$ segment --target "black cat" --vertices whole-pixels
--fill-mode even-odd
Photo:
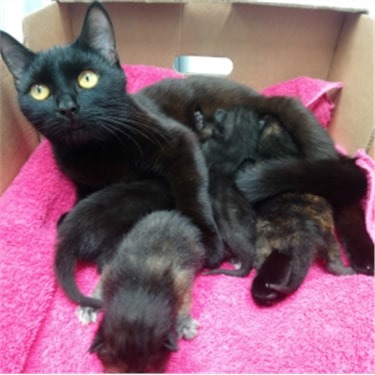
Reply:
[[[125,92],[125,78],[118,61],[112,25],[103,7],[98,3],[92,3],[88,9],[80,36],[73,44],[35,54],[24,47],[6,33],[1,32],[1,54],[14,77],[21,109],[36,129],[52,142],[56,159],[60,169],[74,181],[80,198],[109,184],[154,176],[165,178],[170,185],[179,210],[189,216],[202,231],[207,252],[207,266],[218,266],[222,257],[222,246],[213,220],[207,192],[206,168],[195,138],[186,127],[194,128],[194,110],[200,106],[205,117],[212,118],[217,108],[227,108],[237,105],[243,105],[275,116],[288,130],[301,153],[303,159],[286,162],[259,163],[246,182],[246,196],[249,201],[256,202],[285,191],[308,192],[321,195],[335,205],[335,222],[343,242],[351,256],[353,267],[364,272],[373,272],[373,248],[364,225],[363,212],[357,202],[365,195],[367,187],[366,174],[351,161],[338,156],[332,141],[310,112],[297,99],[282,97],[265,98],[246,86],[224,79],[209,77],[191,77],[184,80],[175,79],[165,80],[149,87],[132,96]],[[350,227],[358,227],[354,234]]]
[[[208,198],[207,185],[208,178],[204,160],[193,132],[170,117],[153,110],[148,102],[146,106],[141,98],[127,94],[125,76],[118,59],[113,28],[109,17],[101,3],[95,2],[89,6],[80,35],[74,43],[63,47],[56,47],[36,54],[24,47],[8,34],[1,31],[1,54],[14,78],[21,110],[34,127],[51,142],[58,167],[75,183],[79,199],[110,184],[148,177],[164,178],[169,184],[178,210],[190,217],[201,230],[207,254],[207,267],[219,266],[223,253],[223,245],[212,216],[212,209]]]

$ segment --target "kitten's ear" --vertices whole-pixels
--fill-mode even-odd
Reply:
[[[227,111],[221,108],[220,108],[216,110],[214,115],[215,121],[216,122],[219,124],[221,124],[225,119],[228,113]]]
[[[217,109],[214,116],[215,116],[216,128],[215,130],[218,132],[219,136],[223,138],[224,139],[229,139],[232,133],[234,126],[234,121],[226,121],[226,120],[228,116],[228,112],[225,110],[220,108],[218,109]]]
[[[9,70],[13,76],[17,86],[21,79],[25,70],[33,60],[35,56],[35,54],[24,46],[11,36],[5,32],[0,31],[0,49],[1,55]]]
[[[101,54],[105,58],[113,65],[119,65],[119,61],[116,49],[116,45],[115,36],[112,23],[108,14],[104,7],[98,2],[94,2],[88,7],[80,35],[77,41],[81,44],[87,46]]]

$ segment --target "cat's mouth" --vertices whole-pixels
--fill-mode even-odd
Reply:
[[[71,121],[69,125],[69,130],[71,131],[75,131],[73,132],[81,130],[85,127],[84,126],[81,122],[73,121]]]

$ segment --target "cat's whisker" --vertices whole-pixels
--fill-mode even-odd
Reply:
[[[118,127],[111,127],[111,125],[110,124],[105,122],[97,121],[98,124],[112,135],[126,148],[126,144],[123,140],[116,132],[119,132],[133,142],[133,143],[137,148],[139,152],[142,156],[143,158],[143,153],[142,149],[139,144],[134,138],[130,136],[129,132],[124,131]]]

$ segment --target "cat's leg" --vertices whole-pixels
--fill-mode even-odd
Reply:
[[[178,339],[183,338],[187,340],[191,340],[198,334],[199,322],[192,318],[190,314],[191,306],[191,288],[185,292],[183,299],[182,304],[178,312],[177,319],[177,333]]]
[[[316,255],[316,247],[314,243],[314,239],[309,238],[308,233],[295,229],[288,235],[286,232],[284,237],[279,239],[275,238],[268,243],[260,240],[257,245],[266,243],[266,250],[257,248],[257,254],[263,251],[266,255],[270,249],[272,250],[258,270],[251,287],[251,293],[254,300],[258,305],[269,306],[273,305],[283,300],[298,289],[304,280],[313,261]],[[280,250],[276,250],[278,245]]]
[[[175,199],[176,207],[180,212],[190,218],[193,222],[202,232],[202,241],[204,245],[206,253],[205,265],[210,268],[216,268],[221,262],[224,255],[224,245],[216,224],[213,217],[213,213],[208,192],[208,174],[204,158],[196,138],[192,132],[184,132],[183,138],[171,145],[171,150],[166,151],[169,162],[165,175],[170,185],[172,193]],[[160,168],[167,168],[165,165]]]
[[[92,323],[96,323],[99,312],[100,309],[95,307],[81,306],[80,305],[77,309],[77,315],[78,319],[82,325],[86,325]],[[92,293],[91,297],[96,299],[97,300],[101,301],[102,299],[103,282],[103,278],[102,276],[96,285]]]
[[[364,211],[360,203],[338,208],[334,210],[334,215],[336,230],[340,240],[347,255],[351,266],[356,272],[369,275],[374,275],[374,244],[367,231]]]
[[[325,129],[320,125],[315,116],[307,107],[305,107],[299,99],[285,96],[276,96],[270,97],[258,96],[249,98],[249,104],[250,108],[255,109],[261,113],[275,116],[279,120],[281,124],[290,134],[301,153],[302,158],[309,160],[332,159],[338,159],[338,155],[333,140]]]
[[[214,216],[227,249],[227,253],[226,258],[232,258],[239,266],[233,270],[217,269],[208,271],[204,274],[224,274],[230,276],[244,277],[248,275],[252,267],[255,255],[256,221],[256,214],[254,209],[228,178],[218,179],[211,184],[209,190],[214,212]]]
[[[319,250],[319,256],[323,261],[328,272],[329,272],[335,275],[350,275],[356,272],[349,266],[345,266],[342,260],[339,245],[335,238],[333,234],[330,233],[325,241],[326,246]]]

